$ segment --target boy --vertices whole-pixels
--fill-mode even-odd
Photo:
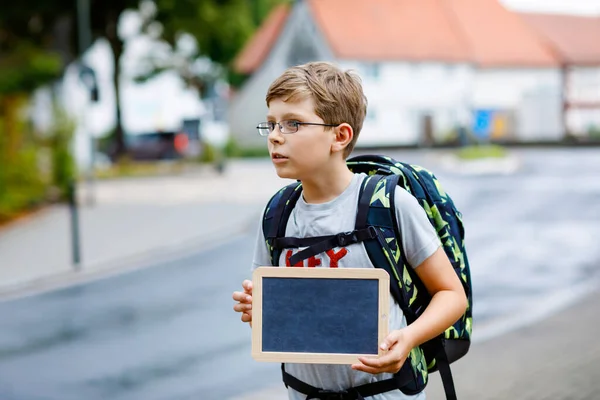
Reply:
[[[267,122],[258,125],[259,133],[268,137],[268,148],[278,176],[302,181],[302,194],[291,214],[286,229],[286,237],[312,237],[330,235],[354,230],[359,190],[366,175],[351,173],[346,164],[346,159],[353,149],[365,119],[367,103],[359,77],[328,63],[314,62],[288,69],[270,85],[266,98],[268,110]],[[367,383],[389,379],[401,368],[411,349],[439,335],[461,317],[467,306],[467,300],[462,286],[441,246],[436,233],[416,199],[399,186],[395,190],[395,211],[402,238],[402,247],[408,260],[432,297],[430,304],[420,318],[408,326],[399,305],[391,300],[389,324],[390,333],[380,346],[386,353],[380,357],[362,357],[355,365],[285,364],[285,372],[310,386],[324,390],[343,392]],[[373,267],[361,242],[344,247],[332,249],[317,256],[310,266],[325,268]],[[243,291],[233,292],[234,310],[241,313],[242,322],[252,323],[252,282],[247,280],[242,283]],[[272,265],[260,223],[252,268]],[[424,392],[409,396],[396,388],[371,397],[375,400],[424,399]],[[289,400],[305,400],[307,395],[288,387]],[[279,266],[289,266],[290,250],[281,252]]]

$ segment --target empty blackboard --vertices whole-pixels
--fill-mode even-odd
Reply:
[[[387,334],[389,305],[389,275],[384,270],[371,268],[310,268],[260,267],[255,270],[253,276],[253,308],[252,353],[254,358],[259,361],[311,363],[348,364],[356,362],[358,356],[382,354],[378,346]]]

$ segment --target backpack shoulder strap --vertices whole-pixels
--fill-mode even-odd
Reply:
[[[285,236],[285,231],[291,212],[298,200],[302,191],[300,182],[294,182],[283,188],[270,199],[264,212],[262,225],[264,238],[271,257],[271,263],[274,267],[278,265],[281,250],[274,246],[274,239]]]
[[[409,312],[407,306],[408,302],[400,287],[401,277],[398,265],[401,250],[393,248],[390,244],[394,245],[393,241],[396,236],[393,196],[395,187],[398,181],[398,175],[391,175],[383,177],[374,174],[365,179],[358,202],[356,225],[355,229],[362,229],[368,226],[375,228],[376,240],[365,241],[364,245],[368,255],[374,267],[386,270],[390,276],[390,287],[391,293],[404,312]]]

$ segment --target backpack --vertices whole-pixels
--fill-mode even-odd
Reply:
[[[405,375],[396,379],[396,388],[409,395],[421,392],[426,386],[429,373],[439,370],[447,399],[457,399],[449,365],[463,356],[469,351],[472,328],[472,294],[470,270],[464,243],[464,230],[461,214],[433,174],[424,168],[397,161],[389,157],[373,155],[362,155],[346,160],[351,172],[367,174],[359,195],[355,230],[330,236],[311,238],[284,238],[288,219],[302,191],[300,182],[293,183],[283,188],[271,198],[265,210],[263,221],[263,231],[273,267],[278,265],[281,252],[284,248],[306,248],[293,255],[289,260],[291,265],[332,248],[362,242],[373,265],[386,270],[390,276],[390,289],[392,295],[400,306],[409,324],[415,321],[423,312],[430,300],[430,296],[411,266],[407,262],[401,247],[402,232],[398,232],[394,203],[395,186],[399,185],[415,197],[426,213],[439,238],[448,257],[465,290],[468,306],[464,315],[441,335],[411,350],[403,368],[395,375]],[[295,379],[283,371],[284,380]]]

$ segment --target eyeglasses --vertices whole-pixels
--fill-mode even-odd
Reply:
[[[280,132],[283,134],[289,134],[296,133],[301,125],[310,125],[331,127],[335,127],[340,124],[333,124],[311,123],[301,122],[294,120],[285,120],[280,122],[274,122],[272,121],[260,123],[258,124],[257,128],[259,135],[263,136],[267,136],[275,130],[275,125],[279,126]]]

